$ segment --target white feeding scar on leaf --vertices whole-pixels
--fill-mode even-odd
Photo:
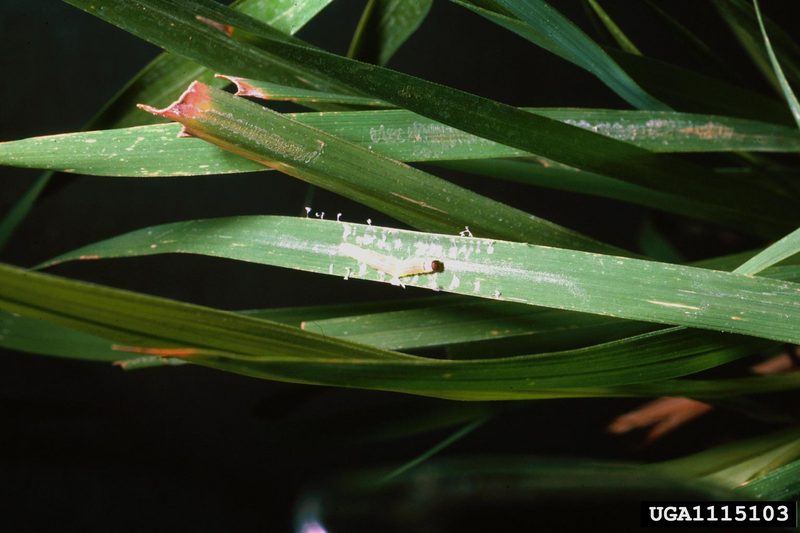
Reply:
[[[400,259],[362,248],[349,243],[342,243],[339,248],[340,253],[390,276],[396,280],[403,277],[444,272],[444,262],[434,258],[424,258],[414,257],[407,259]]]

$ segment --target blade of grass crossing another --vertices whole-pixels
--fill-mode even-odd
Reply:
[[[132,336],[196,348],[190,360],[195,363],[263,378],[291,382],[378,389],[457,399],[521,399],[553,396],[551,388],[634,383],[680,375],[717,365],[771,344],[755,338],[744,338],[721,351],[716,345],[725,335],[696,332],[677,344],[652,342],[649,334],[589,349],[502,359],[463,361],[434,360],[385,351],[305,332],[279,324],[197,306],[64,279],[0,265],[0,309],[49,320],[85,331],[103,330],[108,338],[128,338]]]
[[[767,268],[793,256],[800,253],[800,228],[799,228],[773,244],[735,269],[734,272],[746,274],[752,274],[760,272]]]
[[[785,99],[799,128],[800,128],[800,104],[787,79],[774,52],[768,36],[765,29],[759,6],[758,0],[753,0],[753,3],[766,48],[772,67],[778,80]]]
[[[773,224],[795,216],[793,210],[777,210],[774,193],[761,189],[759,182],[741,184],[717,177],[694,164],[664,155],[656,154],[493,101],[384,68],[355,61],[290,41],[267,26],[260,25],[264,37],[257,47],[233,40],[220,32],[213,37],[221,49],[213,53],[223,62],[221,54],[227,51],[235,54],[235,62],[228,58],[219,67],[232,75],[257,78],[268,65],[279,64],[296,78],[323,80],[331,91],[333,85],[347,87],[346,91],[382,99],[468,132],[582,169],[589,170],[670,192],[693,195],[710,203],[734,207],[747,203],[746,207]],[[197,24],[196,15],[206,13],[226,23],[241,23],[253,29],[258,23],[219,4],[211,10],[202,5],[176,0],[167,4],[166,0],[106,0],[101,10],[92,9],[93,4],[87,0],[67,0],[72,4],[90,11],[161,46],[199,56],[209,52],[197,50],[197,43],[211,37],[209,27]],[[196,39],[177,38],[174,32],[161,31],[157,20],[174,22]],[[785,234],[786,228],[781,226],[775,230]]]
[[[184,94],[179,102],[164,110],[157,110],[144,106],[148,111],[180,121],[188,132],[223,148],[369,206],[417,228],[441,232],[458,233],[468,225],[475,234],[575,248],[608,251],[614,248],[557,225],[472,192],[397,161],[389,159],[253,103],[196,82]]]

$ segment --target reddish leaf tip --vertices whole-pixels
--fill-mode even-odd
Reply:
[[[252,85],[244,78],[234,76],[219,74],[214,76],[221,79],[225,79],[235,84],[237,91],[234,95],[239,96],[249,96],[267,100],[269,101],[270,95],[264,91]]]
[[[198,81],[194,81],[181,95],[175,102],[164,108],[160,109],[154,107],[146,104],[137,104],[138,108],[157,116],[180,122],[182,118],[193,118],[210,109],[211,103],[208,86]],[[179,137],[191,136],[184,126],[184,129],[179,133]]]

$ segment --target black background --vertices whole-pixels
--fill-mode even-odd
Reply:
[[[3,500],[17,510],[5,518],[21,529],[141,530],[145,529],[286,531],[291,529],[292,507],[305,488],[341,469],[402,464],[444,438],[447,430],[383,443],[339,439],[342,426],[350,433],[443,406],[446,402],[365,391],[339,390],[265,382],[188,366],[125,373],[116,367],[5,352],[0,359],[0,411],[5,435],[0,441]],[[0,140],[77,130],[133,75],[159,52],[155,47],[59,1],[0,1],[0,65],[5,73],[0,110]],[[150,180],[59,176],[2,254],[3,261],[28,266],[81,245],[145,226],[186,219],[247,214],[301,215],[307,188],[303,182],[276,173]],[[437,0],[427,21],[389,66],[514,105],[627,107],[594,77],[449,2]],[[641,461],[674,457],[770,428],[722,409],[650,447],[639,446],[639,435],[621,439],[605,434],[604,427],[614,416],[641,403],[635,400],[567,400],[519,404],[444,452],[451,458],[475,453],[543,455]],[[62,265],[52,273],[226,309],[305,305],[415,296],[421,292],[216,259],[176,255]],[[645,218],[652,217],[680,244],[686,257],[742,249],[755,243],[724,232],[674,220],[631,205],[436,171],[468,187],[614,244],[635,249],[637,232]],[[770,92],[708,3],[686,0],[665,3],[691,28],[699,32],[723,57],[734,61],[755,89]],[[686,56],[681,45],[640,3],[607,0],[603,4],[647,54],[680,63]],[[338,0],[302,31],[299,36],[343,54],[364,2]],[[377,225],[396,225],[384,215],[318,190],[311,207],[357,222],[370,218]],[[2,167],[2,211],[9,209],[38,173]],[[579,0],[560,0],[553,5],[591,32],[592,28]],[[781,23],[798,14],[796,2],[764,2],[764,11]],[[385,419],[372,422],[360,411],[385,405]]]

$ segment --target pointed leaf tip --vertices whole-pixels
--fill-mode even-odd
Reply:
[[[190,85],[175,102],[162,109],[158,109],[152,106],[145,104],[137,104],[138,108],[155,115],[176,121],[182,118],[192,118],[205,111],[209,110],[211,106],[207,85],[198,81],[194,81]]]
[[[138,108],[154,115],[176,121],[181,122],[181,119],[192,119],[211,108],[211,102],[208,90],[208,85],[198,81],[194,81],[189,86],[174,103],[162,109],[158,109],[152,106],[145,104],[137,104]],[[193,137],[184,122],[178,137]]]
[[[262,89],[256,87],[250,83],[244,78],[221,74],[215,74],[215,78],[224,79],[234,84],[237,90],[234,96],[249,96],[259,98],[265,100],[270,100],[270,95]]]

